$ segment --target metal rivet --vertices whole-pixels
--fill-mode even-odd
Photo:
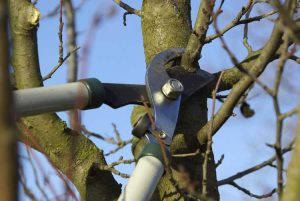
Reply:
[[[164,131],[160,131],[159,133],[159,137],[162,139],[165,139],[167,135],[166,134]]]

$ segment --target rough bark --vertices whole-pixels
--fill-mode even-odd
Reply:
[[[1,193],[0,201],[12,200],[11,201],[17,200],[18,196],[17,189],[18,179],[17,169],[18,171],[17,146],[17,133],[14,127],[12,104],[11,88],[9,82],[8,70],[9,64],[9,49],[7,29],[7,4],[6,0],[0,0],[0,66],[0,92],[1,96],[0,101],[0,171],[0,195]]]
[[[88,139],[79,133],[67,128],[66,124],[55,114],[45,114],[21,119],[20,127],[23,131],[27,130],[29,132],[23,132],[26,137],[22,139],[27,142],[32,146],[46,155],[53,165],[66,175],[74,184],[80,193],[82,200],[88,200],[92,201],[105,200],[110,201],[116,199],[120,192],[120,187],[112,176],[111,172],[99,170],[106,164],[102,151],[98,148]],[[40,13],[32,4],[25,0],[10,0],[9,8],[10,12],[10,23],[13,43],[11,60],[16,79],[16,84],[18,89],[42,86],[42,82],[39,65],[37,42],[37,31]]]
[[[215,0],[203,0],[200,4],[196,20],[194,27],[194,30],[190,37],[184,54],[182,57],[181,62],[181,66],[183,66],[186,70],[191,71],[195,70],[195,67],[198,66],[198,61],[201,55],[201,53],[202,49],[205,44],[205,40],[208,28],[209,27],[212,14],[215,3]]]
[[[296,139],[293,152],[292,153],[292,157],[287,172],[287,182],[285,190],[282,199],[282,201],[298,201],[300,196],[300,176],[299,172],[300,162],[300,116],[300,108],[298,108],[298,128],[296,134]]]
[[[190,0],[170,1],[148,0],[144,0],[142,7],[142,29],[143,33],[145,57],[147,63],[159,52],[169,48],[186,47],[192,30],[191,21],[190,4]],[[197,94],[182,106],[177,126],[171,147],[171,153],[174,154],[195,152],[199,147],[196,138],[196,133],[207,121],[207,97]],[[201,154],[192,157],[180,158],[172,158],[172,172],[180,187],[186,193],[196,196],[201,196],[202,165],[203,159]],[[160,199],[156,193],[152,200],[186,200],[176,189],[168,177],[165,174],[160,181],[157,189],[159,194]],[[216,180],[216,175],[213,155],[209,159],[208,188],[208,196],[215,200],[219,199]],[[136,157],[143,147],[143,142],[136,140],[133,144],[133,152]],[[145,112],[141,107],[135,107],[131,119],[134,123],[138,117]],[[187,178],[183,178],[183,174],[188,174]],[[206,150],[203,145],[202,151]]]

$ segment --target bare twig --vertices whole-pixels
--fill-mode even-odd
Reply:
[[[298,112],[298,108],[295,108],[285,113],[282,113],[279,117],[280,120],[282,120],[286,118],[296,114]]]
[[[284,163],[282,153],[282,135],[283,123],[283,119],[279,118],[281,117],[281,113],[280,108],[278,97],[279,92],[279,88],[282,78],[283,71],[285,63],[289,56],[288,49],[288,37],[286,33],[284,36],[284,43],[283,48],[279,61],[277,68],[273,92],[274,91],[272,98],[273,102],[273,104],[276,116],[276,141],[274,147],[276,155],[277,169],[277,188],[278,196],[281,197],[283,190],[283,167]]]
[[[58,34],[59,40],[59,56],[58,63],[62,63],[63,57],[63,43],[62,34],[63,28],[64,22],[63,24],[62,14],[63,0],[60,0],[59,15],[59,30]]]
[[[128,14],[134,14],[138,16],[141,16],[142,15],[141,10],[138,10],[133,8],[127,4],[120,0],[112,0],[122,8],[127,11]]]
[[[223,28],[220,32],[209,36],[205,39],[205,43],[209,43],[215,39],[223,35],[230,30],[236,26],[240,25],[245,24],[245,25],[253,22],[262,20],[263,19],[278,13],[278,11],[276,10],[271,11],[258,16],[253,17],[244,19],[240,19],[245,15],[245,12],[246,11],[248,11],[249,7],[248,8],[249,4],[247,6],[242,8],[242,9],[230,24],[229,24]],[[243,9],[246,8],[245,11],[244,11]]]
[[[134,162],[133,158],[132,160],[125,160],[121,157],[118,161],[112,163],[112,164],[104,166],[102,166],[98,164],[96,164],[99,169],[102,170],[110,171],[115,174],[124,178],[129,178],[130,176],[130,175],[123,173],[115,169],[114,167],[121,164],[130,164]]]
[[[300,63],[300,58],[294,55],[291,55],[289,59],[290,59],[298,63],[299,65]]]
[[[298,2],[295,0],[291,1],[287,1],[287,2],[284,6],[279,0],[276,0],[272,1],[272,3],[278,10],[281,15],[280,22],[280,24],[285,31],[286,34],[288,34],[288,36],[296,42],[298,43],[300,42],[299,33],[299,29],[297,25],[296,27],[296,23],[293,17],[293,16],[295,9],[295,8],[299,8],[299,2]]]
[[[222,8],[225,2],[225,0],[222,0],[220,3],[220,4],[217,10],[218,13],[222,12]]]
[[[28,158],[32,158],[34,160],[31,162],[34,167],[33,162],[34,161],[36,163],[37,167],[37,169],[41,172],[42,176],[43,180],[44,178],[45,184],[47,184],[49,187],[49,189],[52,195],[57,195],[55,188],[49,183],[48,175],[45,172],[45,171],[42,166],[39,160],[34,154],[30,148],[27,143],[25,144],[26,146],[28,157]]]
[[[249,18],[244,19],[239,21],[237,24],[238,25],[244,24],[248,24],[252,22],[259,21],[263,19],[271,16],[279,12],[277,10],[273,10],[271,11],[270,11],[261,15]]]
[[[127,26],[127,15],[130,15],[134,13],[132,13],[127,11],[127,13],[126,11],[123,15],[123,25],[126,26]]]
[[[118,144],[122,143],[122,140],[119,132],[117,128],[116,124],[112,123],[112,124],[114,131]]]
[[[40,144],[31,133],[31,132],[27,127],[25,123],[21,120],[18,121],[19,125],[23,132],[21,134],[21,141],[23,141],[25,143],[26,147],[32,155],[33,158],[37,165],[38,170],[42,173],[46,181],[48,182],[48,178],[45,173],[39,160],[35,157],[34,153],[31,152],[30,148],[31,147],[33,147],[38,150],[46,156],[46,158],[51,165],[56,171],[56,172],[59,177],[66,185],[68,193],[72,196],[73,199],[77,201],[78,200],[74,193],[68,184],[68,183],[64,175],[59,171],[58,170],[50,159],[47,155],[45,151]],[[56,192],[52,185],[49,185],[52,195],[56,195]]]
[[[232,22],[226,26],[223,30],[218,32],[218,33],[212,35],[205,38],[205,43],[208,43],[217,38],[221,36],[231,29],[236,26],[241,18],[246,14],[253,4],[253,0],[249,0],[247,5],[243,7],[242,8]],[[215,17],[219,14],[218,10]]]
[[[234,175],[227,178],[223,179],[219,181],[218,182],[218,186],[222,186],[223,185],[228,184],[233,181],[237,179],[239,179],[247,175],[263,168],[273,163],[276,159],[276,155],[274,155],[274,156],[265,161],[262,162],[243,171],[239,172]],[[283,149],[282,150],[282,154],[284,154],[292,150],[292,149],[294,142],[293,140],[288,146]]]
[[[119,160],[114,162],[107,166],[109,168],[111,168],[117,166],[121,164],[130,164],[135,162],[135,160],[133,159],[125,160],[121,157]]]
[[[180,154],[172,154],[172,157],[178,158],[182,158],[187,157],[195,156],[201,153],[200,150],[201,149],[197,149],[196,151],[192,153]]]
[[[225,157],[225,156],[223,153],[220,158],[215,165],[215,168],[218,168],[222,163]]]
[[[64,0],[64,5],[67,22],[67,26],[68,52],[72,52],[72,50],[76,49],[77,45],[76,40],[76,20],[75,22],[76,17],[76,13],[73,6],[72,0]],[[74,52],[74,53],[70,55],[70,57],[68,61],[68,79],[67,77],[68,82],[75,82],[77,79],[78,64],[77,57],[77,52]]]
[[[104,137],[103,135],[93,132],[89,131],[83,124],[81,127],[81,131],[88,137],[90,137],[91,136],[104,141],[110,144],[118,145],[117,146],[117,147],[109,152],[104,154],[104,156],[107,156],[113,154],[117,152],[126,146],[126,145],[131,144],[133,139],[132,138],[128,140],[123,140],[120,135],[115,124],[112,124],[114,129],[114,132],[116,136],[116,139],[112,137]]]
[[[80,47],[76,47],[75,49],[70,52],[68,52],[68,53],[62,60],[58,62],[56,66],[54,66],[50,72],[45,76],[43,77],[43,81],[44,81],[52,77],[52,76],[62,65],[70,56],[72,54],[78,50],[80,49]]]
[[[33,172],[36,185],[39,190],[42,194],[44,199],[48,201],[51,200],[48,197],[46,193],[42,187],[38,179],[37,169],[36,168],[34,164],[33,163],[30,151],[28,150],[30,149],[26,149],[26,150],[28,157],[27,159],[29,163],[31,166]]]
[[[217,83],[214,90],[212,92],[212,103],[211,122],[212,122],[211,124],[209,133],[207,138],[206,151],[204,156],[204,160],[202,168],[203,173],[202,184],[202,197],[206,198],[207,196],[208,191],[207,190],[208,170],[208,164],[209,158],[211,154],[212,145],[213,127],[214,116],[215,112],[215,108],[216,96],[224,71],[222,71]]]
[[[114,133],[116,137],[116,139],[114,139],[114,141],[117,146],[116,148],[112,150],[105,154],[103,155],[107,156],[112,154],[115,153],[120,150],[127,145],[132,143],[133,138],[130,139],[125,141],[125,140],[122,139],[120,134],[118,130],[116,125],[113,122],[112,124],[114,131]]]
[[[122,142],[117,144],[119,145],[114,149],[110,151],[109,152],[104,154],[104,156],[108,156],[117,152],[126,146],[126,145],[131,144],[133,139],[131,139],[124,141],[122,139]]]
[[[228,184],[234,187],[248,195],[248,196],[253,197],[257,199],[262,199],[270,197],[275,193],[276,193],[276,189],[274,189],[270,192],[262,195],[257,195],[252,193],[248,190],[240,186],[236,183],[235,182],[231,182]]]
[[[244,26],[244,30],[243,43],[246,48],[248,51],[248,55],[250,55],[252,51],[252,47],[251,46],[248,42],[248,24],[247,22]],[[245,16],[246,19],[249,19],[249,17],[254,5],[252,5],[247,12]]]
[[[36,201],[38,200],[35,196],[31,190],[27,185],[26,183],[24,174],[23,169],[22,167],[19,167],[19,175],[20,179],[19,180],[23,188],[24,193],[32,200],[30,201]]]
[[[277,166],[273,164],[269,164],[269,168],[270,167],[277,169]],[[286,172],[286,169],[283,169],[283,172]]]
[[[81,131],[88,137],[90,137],[91,136],[96,138],[102,140],[111,144],[117,144],[117,143],[113,137],[104,137],[103,135],[93,132],[89,131],[83,124],[81,127]]]
[[[243,67],[243,65],[239,62],[238,61],[234,54],[232,53],[225,41],[223,37],[220,34],[219,38],[221,42],[222,46],[229,56],[232,62],[239,70],[247,75],[260,86],[270,95],[273,96],[274,94],[274,92],[257,78],[257,77],[250,72],[250,71]],[[220,33],[220,31],[217,26],[217,23],[214,23],[214,26],[217,33]]]
[[[62,10],[63,4],[62,6],[63,1],[61,0],[60,0],[59,11],[59,30],[58,34],[59,40],[59,56],[57,65],[53,67],[51,71],[47,75],[43,77],[43,81],[44,81],[50,78],[59,68],[64,62],[65,61],[70,57],[71,57],[73,61],[75,56],[76,57],[76,51],[80,48],[75,46],[74,43],[71,49],[70,42],[69,43],[69,52],[64,58],[63,55],[63,42],[62,37],[63,25],[64,25],[62,17]],[[73,27],[69,24],[72,22],[68,21],[68,33],[72,32],[69,30],[73,28],[75,27],[73,25]],[[69,17],[68,15],[68,20],[70,20]],[[70,34],[68,34],[69,36],[70,38]],[[75,55],[71,55],[74,53]],[[72,44],[74,41],[73,39]],[[67,2],[66,4],[68,5]],[[69,10],[71,9],[66,9]],[[74,81],[76,80],[71,80]]]

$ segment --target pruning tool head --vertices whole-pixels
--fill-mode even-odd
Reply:
[[[159,135],[166,145],[170,145],[171,144],[177,121],[181,103],[187,100],[192,95],[197,92],[213,80],[214,76],[207,72],[200,69],[192,73],[187,71],[180,66],[173,66],[167,69],[166,70],[165,65],[174,59],[179,57],[183,54],[184,50],[183,48],[172,48],[157,54],[150,62],[147,67],[145,79],[145,85],[141,85],[106,83],[103,84],[105,91],[104,103],[114,108],[118,108],[130,104],[136,104],[141,105],[146,104],[153,109],[154,125],[150,125],[150,120],[147,115],[140,118],[133,127],[132,134],[138,137],[144,137],[147,131],[159,133]],[[146,135],[151,142],[151,135]]]
[[[164,141],[165,145],[170,145],[172,140],[176,125],[179,111],[180,107],[181,98],[181,94],[184,89],[182,83],[178,80],[170,77],[165,69],[165,65],[169,62],[177,57],[181,56],[185,49],[177,48],[173,49],[169,49],[158,54],[154,57],[147,67],[146,76],[146,87],[148,95],[149,101],[153,110],[154,118],[154,125],[151,125],[159,135]]]

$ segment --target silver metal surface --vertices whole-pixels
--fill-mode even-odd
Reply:
[[[178,80],[172,78],[170,79],[163,85],[162,90],[163,94],[168,98],[172,99],[176,99],[182,93],[184,89],[182,83]]]
[[[153,59],[149,64],[146,73],[146,87],[148,94],[148,96],[154,112],[155,127],[158,132],[163,131],[166,135],[164,142],[167,146],[171,144],[177,121],[180,106],[181,96],[180,94],[177,99],[174,100],[166,98],[162,91],[163,86],[170,78],[166,71],[164,66],[170,61],[175,58],[181,56],[185,49],[179,48],[172,48],[174,49],[169,49],[156,55]]]
[[[150,132],[146,132],[145,137],[144,135],[145,139],[149,142],[147,143],[157,144],[158,142],[156,138],[151,132],[150,130]]]
[[[89,92],[85,84],[78,82],[71,83],[48,87],[42,87],[26,89],[14,91],[13,94],[15,102],[16,113],[17,117],[35,115],[43,113],[51,112],[55,112],[67,110],[72,109],[84,109],[88,105],[89,101]]]
[[[160,160],[153,156],[145,156],[141,158],[140,158],[125,188],[118,199],[118,201],[149,201],[164,171],[164,165]]]

